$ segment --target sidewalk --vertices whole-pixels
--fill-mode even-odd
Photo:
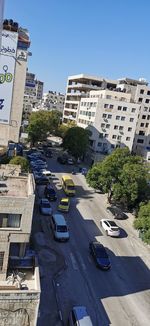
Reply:
[[[55,287],[55,280],[58,274],[62,272],[66,267],[65,261],[62,255],[55,250],[55,245],[51,236],[51,233],[49,221],[49,216],[40,217],[38,211],[38,205],[35,204],[34,218],[33,222],[32,231],[32,237],[33,245],[38,257],[39,267],[40,271],[41,293],[39,311],[39,315],[37,323],[37,326],[59,326],[64,324],[61,321],[61,315],[59,315],[59,302],[57,299],[57,287]]]

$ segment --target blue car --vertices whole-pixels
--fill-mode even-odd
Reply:
[[[109,258],[105,248],[100,242],[96,241],[91,241],[89,245],[90,254],[92,255],[97,267],[99,267],[101,269],[106,270],[110,269],[111,266]]]

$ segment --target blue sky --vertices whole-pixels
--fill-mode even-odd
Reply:
[[[32,57],[28,58],[28,66],[30,71],[36,74],[37,78],[45,82],[45,91],[50,90],[65,92],[66,83],[68,75],[72,75],[82,73],[115,79],[127,76],[133,78],[145,77],[150,82],[150,0],[144,0],[67,0],[5,0],[5,7],[4,18],[11,18],[19,23],[23,27],[27,27],[30,33]]]

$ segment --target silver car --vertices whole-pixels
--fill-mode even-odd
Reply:
[[[87,312],[87,310],[85,306],[74,306],[71,311],[70,313],[68,322],[69,326],[75,326],[73,325],[82,326],[93,326],[91,319]]]

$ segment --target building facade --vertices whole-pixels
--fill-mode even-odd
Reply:
[[[2,34],[3,24],[3,20],[4,6],[4,0],[0,0],[0,49],[1,47]]]
[[[33,108],[38,108],[41,104],[41,99],[42,101],[44,83],[40,81],[35,78],[35,74],[28,72],[28,70],[27,69],[26,76],[25,87],[24,91],[23,110],[23,120],[28,118],[31,113]]]
[[[63,94],[51,91],[48,92],[43,94],[42,104],[42,108],[48,110],[57,110],[63,113],[65,99],[65,95]]]
[[[92,155],[98,157],[98,153],[104,154],[109,153],[116,147],[128,146],[130,150],[143,156],[146,160],[150,160],[150,126],[149,122],[150,118],[150,88],[147,82],[143,79],[136,80],[127,78],[119,79],[115,81],[83,75],[76,75],[68,78],[63,115],[63,121],[66,123],[73,120],[79,126],[90,129],[92,134],[90,140],[90,147],[94,154]]]
[[[22,28],[17,25],[19,24],[10,20],[4,20],[3,26],[2,39],[1,53],[0,68],[0,112],[0,146],[7,146],[9,141],[19,142],[19,138],[22,115],[23,104],[24,88],[25,84],[26,70],[28,54],[28,49],[30,45],[29,35],[27,30]]]
[[[40,295],[39,270],[36,264],[35,255],[29,246],[30,235],[31,231],[32,217],[35,197],[34,192],[35,187],[33,178],[31,174],[25,176],[21,174],[20,167],[15,165],[1,165],[0,170],[0,325],[6,325],[10,326],[15,325],[36,325]]]

